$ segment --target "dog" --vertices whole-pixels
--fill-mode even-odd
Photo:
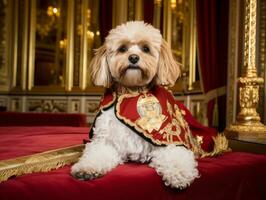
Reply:
[[[77,163],[72,166],[71,173],[75,178],[83,180],[91,180],[103,176],[117,166],[128,161],[133,161],[143,163],[149,163],[149,166],[155,169],[167,186],[182,189],[188,187],[199,175],[195,155],[192,150],[194,145],[194,139],[184,118],[183,110],[177,105],[172,94],[165,88],[174,85],[180,74],[180,66],[175,60],[172,54],[171,49],[167,43],[162,37],[160,31],[152,26],[141,21],[132,21],[118,26],[110,31],[103,45],[97,50],[90,66],[92,70],[91,74],[93,83],[97,86],[102,86],[108,89],[105,95],[101,101],[100,110],[97,116],[90,134],[92,137],[90,142],[86,144],[83,154]]]

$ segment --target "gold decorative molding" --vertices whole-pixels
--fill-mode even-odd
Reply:
[[[239,85],[239,101],[240,111],[237,116],[237,119],[235,124],[229,126],[226,131],[228,137],[246,138],[261,137],[266,137],[266,128],[260,121],[260,117],[256,110],[259,100],[259,85],[263,83],[263,78],[257,77],[257,72],[255,64],[256,36],[256,16],[257,0],[245,0],[245,10],[244,33],[244,60],[242,72],[241,76],[238,81]]]
[[[85,145],[77,145],[75,146],[67,147],[35,154],[28,156],[24,156],[13,159],[4,160],[0,161],[0,182],[8,180],[12,176],[18,176],[31,173],[38,172],[45,172],[76,162],[81,155]]]

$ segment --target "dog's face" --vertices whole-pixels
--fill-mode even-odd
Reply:
[[[167,44],[162,38],[160,31],[151,26],[140,21],[133,22],[128,22],[117,27],[111,30],[105,41],[104,45],[97,50],[96,54],[91,63],[92,71],[92,79],[95,85],[108,87],[115,82],[127,87],[136,87],[148,85],[150,82],[154,81],[158,84],[163,85],[173,85],[178,77],[179,75],[179,67],[172,55],[171,50]]]

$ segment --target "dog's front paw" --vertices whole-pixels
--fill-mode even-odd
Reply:
[[[74,165],[71,170],[71,175],[75,178],[79,180],[92,180],[100,177],[104,175],[103,174],[99,172],[98,172],[90,167],[83,166],[78,163]]]
[[[102,175],[96,172],[92,172],[80,171],[76,171],[78,172],[71,173],[73,177],[79,180],[91,180],[101,177]]]
[[[173,188],[177,188],[182,189],[187,187],[193,182],[195,178],[199,177],[197,167],[197,163],[192,152],[182,147],[169,146],[165,148],[161,148],[157,150],[152,153],[152,161],[150,164],[151,168],[152,166],[162,178],[165,184],[165,185],[169,186]]]

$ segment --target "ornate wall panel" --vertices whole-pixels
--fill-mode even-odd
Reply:
[[[9,64],[8,61],[9,61],[8,56],[8,51],[5,50],[8,48],[9,40],[8,27],[10,23],[9,21],[10,19],[10,14],[9,16],[10,10],[10,6],[7,0],[0,0],[0,90],[5,90],[6,92],[9,88],[8,69]]]
[[[98,95],[94,96],[45,96],[41,95],[35,96],[20,96],[0,95],[0,108],[4,108],[8,111],[27,112],[57,112],[80,113],[84,113],[88,115],[87,122],[92,124],[95,116],[96,116],[101,96]],[[193,115],[201,122],[205,124],[207,119],[204,113],[206,113],[206,103],[203,95],[195,95],[189,96],[176,96],[176,99],[180,101],[186,105],[190,110]]]
[[[9,106],[9,101],[8,97],[0,97],[0,111],[7,111]]]
[[[49,98],[42,98],[38,97],[34,98],[31,97],[27,98],[26,107],[26,112],[63,112],[67,112],[67,100],[64,99],[66,98],[55,98],[57,97]]]
[[[10,106],[9,111],[16,112],[21,112],[25,111],[23,109],[23,101],[21,97],[11,97],[10,100]]]
[[[257,34],[258,34],[257,40],[258,38],[257,53],[257,66],[258,74],[259,76],[264,78],[264,83],[261,87],[259,93],[259,97],[260,101],[258,107],[258,111],[261,117],[263,123],[266,124],[266,74],[266,0],[258,0],[258,30]]]

